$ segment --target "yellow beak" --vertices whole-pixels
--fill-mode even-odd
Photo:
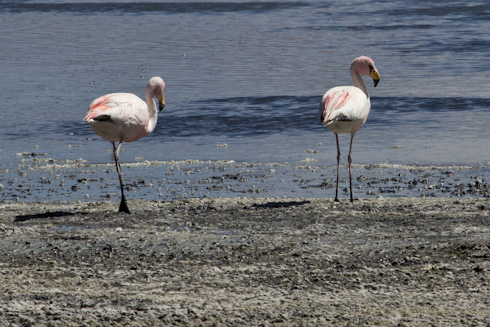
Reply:
[[[160,111],[164,109],[165,105],[165,97],[163,93],[161,99],[159,99],[159,109]]]
[[[376,68],[373,68],[369,75],[374,81],[374,86],[376,87],[378,84],[380,80],[380,75]]]

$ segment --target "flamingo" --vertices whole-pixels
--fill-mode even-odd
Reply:
[[[119,208],[119,212],[131,213],[130,212],[126,202],[121,174],[121,168],[119,162],[119,154],[121,146],[123,142],[133,142],[150,134],[154,129],[157,123],[158,114],[157,107],[154,97],[158,98],[160,111],[165,107],[165,99],[164,94],[165,84],[162,78],[158,77],[152,77],[148,82],[146,88],[146,102],[141,99],[136,95],[128,93],[113,93],[102,96],[94,100],[91,104],[87,114],[84,119],[98,135],[112,143],[116,169],[118,173],[121,192],[121,200]],[[119,142],[117,146],[115,142]]]
[[[350,69],[351,76],[355,86],[340,86],[329,89],[323,96],[319,109],[319,114],[322,124],[329,129],[335,134],[337,147],[337,176],[335,201],[339,202],[338,197],[340,166],[341,153],[339,146],[339,133],[350,133],[351,135],[348,159],[350,190],[350,201],[353,202],[352,179],[351,167],[352,161],[352,146],[355,133],[362,128],[367,119],[371,107],[370,98],[365,85],[360,75],[369,75],[374,81],[374,87],[376,87],[380,79],[380,75],[371,58],[365,56],[361,56],[354,59],[351,64]]]

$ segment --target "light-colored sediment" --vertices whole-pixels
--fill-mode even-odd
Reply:
[[[357,326],[361,325],[392,326],[487,326],[490,322],[490,236],[489,199],[421,199],[405,198],[360,200],[353,203],[314,199],[228,198],[224,199],[192,199],[168,202],[156,201],[130,201],[131,215],[116,214],[117,203],[0,203],[0,321],[0,325],[25,326],[151,326]]]

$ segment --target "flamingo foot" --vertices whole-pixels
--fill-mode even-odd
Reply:
[[[121,199],[121,202],[119,208],[119,212],[124,212],[130,214],[129,208],[128,208],[126,200],[124,196],[124,194]]]
[[[340,202],[338,198],[339,197],[335,197],[334,201],[336,202]]]

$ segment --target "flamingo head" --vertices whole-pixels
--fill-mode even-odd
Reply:
[[[368,75],[373,79],[375,88],[377,86],[380,80],[380,75],[377,69],[374,64],[374,61],[370,58],[366,56],[361,56],[353,60],[351,66],[355,68],[357,72],[364,75]]]
[[[165,98],[164,93],[165,87],[165,83],[162,78],[158,77],[152,77],[149,81],[147,87],[151,88],[153,91],[153,95],[158,99],[159,105],[159,110],[161,111],[164,109],[165,105]]]

